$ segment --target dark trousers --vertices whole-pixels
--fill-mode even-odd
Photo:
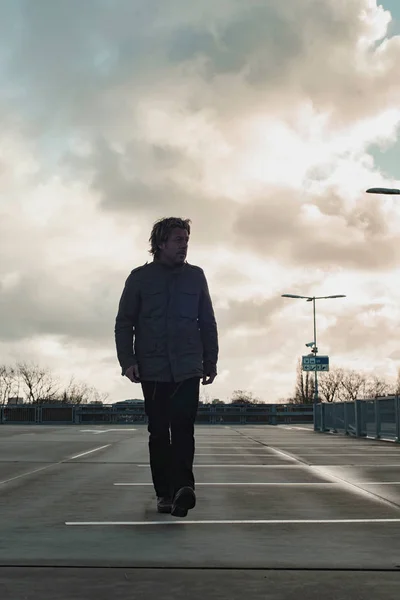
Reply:
[[[148,418],[149,444],[150,463],[154,487],[157,496],[172,496],[182,487],[186,486],[195,487],[195,481],[193,471],[193,465],[195,449],[194,427],[199,401],[199,390],[200,378],[194,377],[179,383],[154,382],[142,381],[142,387],[145,403],[145,411]]]

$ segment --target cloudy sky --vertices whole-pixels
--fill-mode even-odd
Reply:
[[[189,262],[203,266],[209,281],[220,332],[219,376],[207,392],[226,401],[234,389],[245,389],[272,403],[293,393],[296,364],[312,337],[312,308],[308,302],[281,298],[282,293],[321,295],[346,294],[346,299],[320,301],[317,307],[320,353],[329,354],[333,365],[371,371],[394,378],[400,362],[400,199],[364,194],[370,186],[400,187],[400,9],[396,0],[379,5],[373,0],[201,0],[197,3],[173,0],[3,0],[0,4],[0,301],[1,305],[0,362],[7,364],[29,359],[49,368],[66,384],[71,375],[109,394],[110,401],[142,396],[140,388],[121,377],[114,344],[114,321],[123,285],[131,269],[148,261],[148,238],[154,220],[164,216],[190,217],[193,225]]]

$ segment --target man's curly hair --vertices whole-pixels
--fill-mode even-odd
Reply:
[[[149,240],[150,244],[150,248],[149,253],[158,258],[160,251],[159,245],[167,241],[171,232],[175,228],[185,229],[189,236],[191,228],[190,226],[191,220],[173,217],[165,218],[159,220],[154,223]]]

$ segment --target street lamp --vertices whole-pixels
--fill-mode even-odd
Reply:
[[[370,188],[366,190],[367,193],[378,194],[396,195],[400,195],[400,189],[382,188],[376,187],[378,188]]]
[[[315,300],[320,299],[343,298],[347,296],[343,295],[335,295],[320,297],[315,297],[303,296],[291,294],[283,294],[282,297],[291,298],[301,299],[305,299],[309,302],[313,301],[313,310],[314,332],[314,336],[313,347],[311,351],[316,356],[318,350],[317,346],[316,323]],[[314,401],[314,405],[316,405],[318,401],[318,381],[316,365],[315,366],[315,378]],[[307,344],[308,347],[311,344]]]

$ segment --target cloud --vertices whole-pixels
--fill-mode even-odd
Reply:
[[[122,282],[116,273],[112,280],[109,272],[107,283],[102,278],[100,272],[94,273],[93,264],[85,266],[80,264],[79,275],[73,278],[59,273],[58,278],[48,276],[46,272],[38,268],[28,273],[4,278],[1,285],[0,302],[4,323],[2,334],[4,340],[22,341],[27,338],[39,338],[43,336],[53,336],[58,339],[62,338],[63,343],[70,343],[90,345],[102,344],[107,346],[113,334],[111,323],[115,311],[116,291]],[[98,298],[97,302],[93,298]]]
[[[322,199],[309,197],[309,204],[303,203],[292,194],[285,190],[275,190],[263,198],[243,207],[238,214],[234,227],[237,239],[244,241],[254,252],[264,256],[279,256],[279,260],[288,265],[299,264],[326,267],[336,266],[342,268],[377,270],[389,270],[397,264],[400,257],[398,246],[396,230],[391,229],[383,208],[376,200],[359,201],[354,208],[347,207],[333,194]],[[398,225],[398,217],[393,209],[393,217]]]
[[[245,329],[246,335],[254,330],[260,334],[263,334],[269,326],[273,318],[280,310],[282,306],[282,300],[278,297],[272,297],[262,301],[258,301],[254,299],[247,301],[241,301],[233,300],[229,301],[227,308],[219,310],[218,319],[219,325],[223,331],[230,332],[240,329]]]
[[[375,3],[359,0],[346,3],[289,0],[284,5],[268,0],[225,2],[202,2],[202,10],[181,0],[163,5],[155,0],[145,2],[122,0],[116,2],[87,0],[84,6],[75,1],[67,4],[61,0],[38,0],[35,5],[25,0],[17,13],[11,2],[3,5],[3,22],[15,21],[20,36],[12,38],[8,31],[6,39],[14,50],[5,73],[14,84],[16,101],[38,122],[51,128],[67,126],[88,132],[108,127],[136,104],[147,98],[169,99],[174,95],[189,106],[197,105],[216,114],[222,121],[260,110],[284,114],[304,98],[310,98],[317,111],[331,111],[333,120],[360,118],[383,108],[398,97],[399,85],[395,75],[400,46],[397,37],[383,40],[391,16]]]
[[[337,317],[336,321],[327,327],[324,334],[329,341],[329,345],[340,353],[358,353],[361,347],[364,356],[368,354],[375,355],[377,348],[384,344],[386,345],[385,356],[395,351],[395,336],[398,337],[399,327],[395,322],[399,312],[396,306],[391,308],[389,303],[372,302],[364,304],[346,311]],[[343,332],[348,332],[344,337]]]

